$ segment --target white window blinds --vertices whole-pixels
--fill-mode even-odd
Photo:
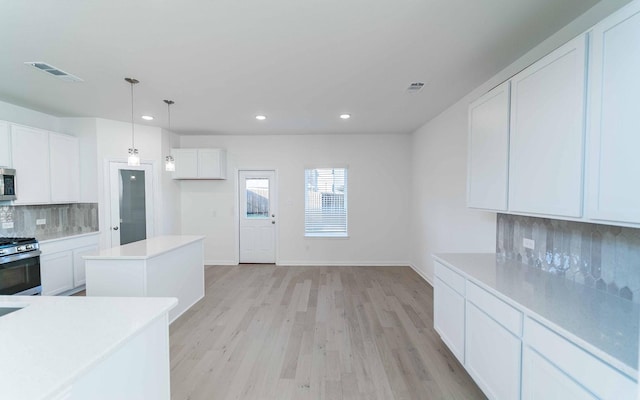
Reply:
[[[316,169],[305,169],[305,236],[347,236],[347,168],[318,168]]]

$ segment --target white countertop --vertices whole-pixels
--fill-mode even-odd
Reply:
[[[23,296],[0,296],[0,307],[26,306],[23,309],[0,317],[0,393],[0,399],[25,400],[47,399],[66,387],[82,374],[116,350],[133,335],[140,331],[154,320],[177,305],[176,298],[109,298],[87,297]]]
[[[205,236],[177,235],[172,236],[159,236],[136,242],[131,243],[124,245],[102,250],[96,254],[84,256],[84,260],[102,260],[107,259],[111,260],[115,259],[128,260],[143,260],[155,257],[162,254],[197,241],[203,240]]]
[[[549,273],[539,270],[516,261],[497,261],[496,254],[434,254],[435,259],[459,272],[466,277],[497,296],[523,310],[530,316],[543,322],[564,336],[573,341],[622,371],[633,377],[637,375],[638,361],[640,305]]]

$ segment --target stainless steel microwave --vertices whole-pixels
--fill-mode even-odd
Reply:
[[[16,172],[14,169],[4,168],[0,167],[0,201],[15,200],[16,198],[16,194],[15,190],[16,186]]]

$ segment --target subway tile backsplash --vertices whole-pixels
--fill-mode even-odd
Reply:
[[[98,203],[74,203],[72,204],[37,205],[29,206],[0,206],[0,237],[36,237],[39,241],[99,231],[98,220]],[[13,223],[13,228],[7,230],[1,226],[5,223]],[[46,225],[37,225],[36,221],[40,219],[46,219]]]
[[[539,218],[498,214],[496,249],[498,259],[519,261],[530,266],[564,278],[635,302],[640,303],[640,229]],[[531,250],[524,247],[523,238],[535,240],[535,248]]]

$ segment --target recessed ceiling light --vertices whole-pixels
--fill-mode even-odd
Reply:
[[[256,119],[261,121],[266,120],[267,117],[264,115],[256,115],[255,119],[256,117]]]
[[[342,114],[341,113],[340,118],[344,120],[349,119],[351,118],[351,114],[344,113],[346,114]]]
[[[154,117],[146,115],[143,115],[141,118],[145,120],[150,121],[154,119]]]

